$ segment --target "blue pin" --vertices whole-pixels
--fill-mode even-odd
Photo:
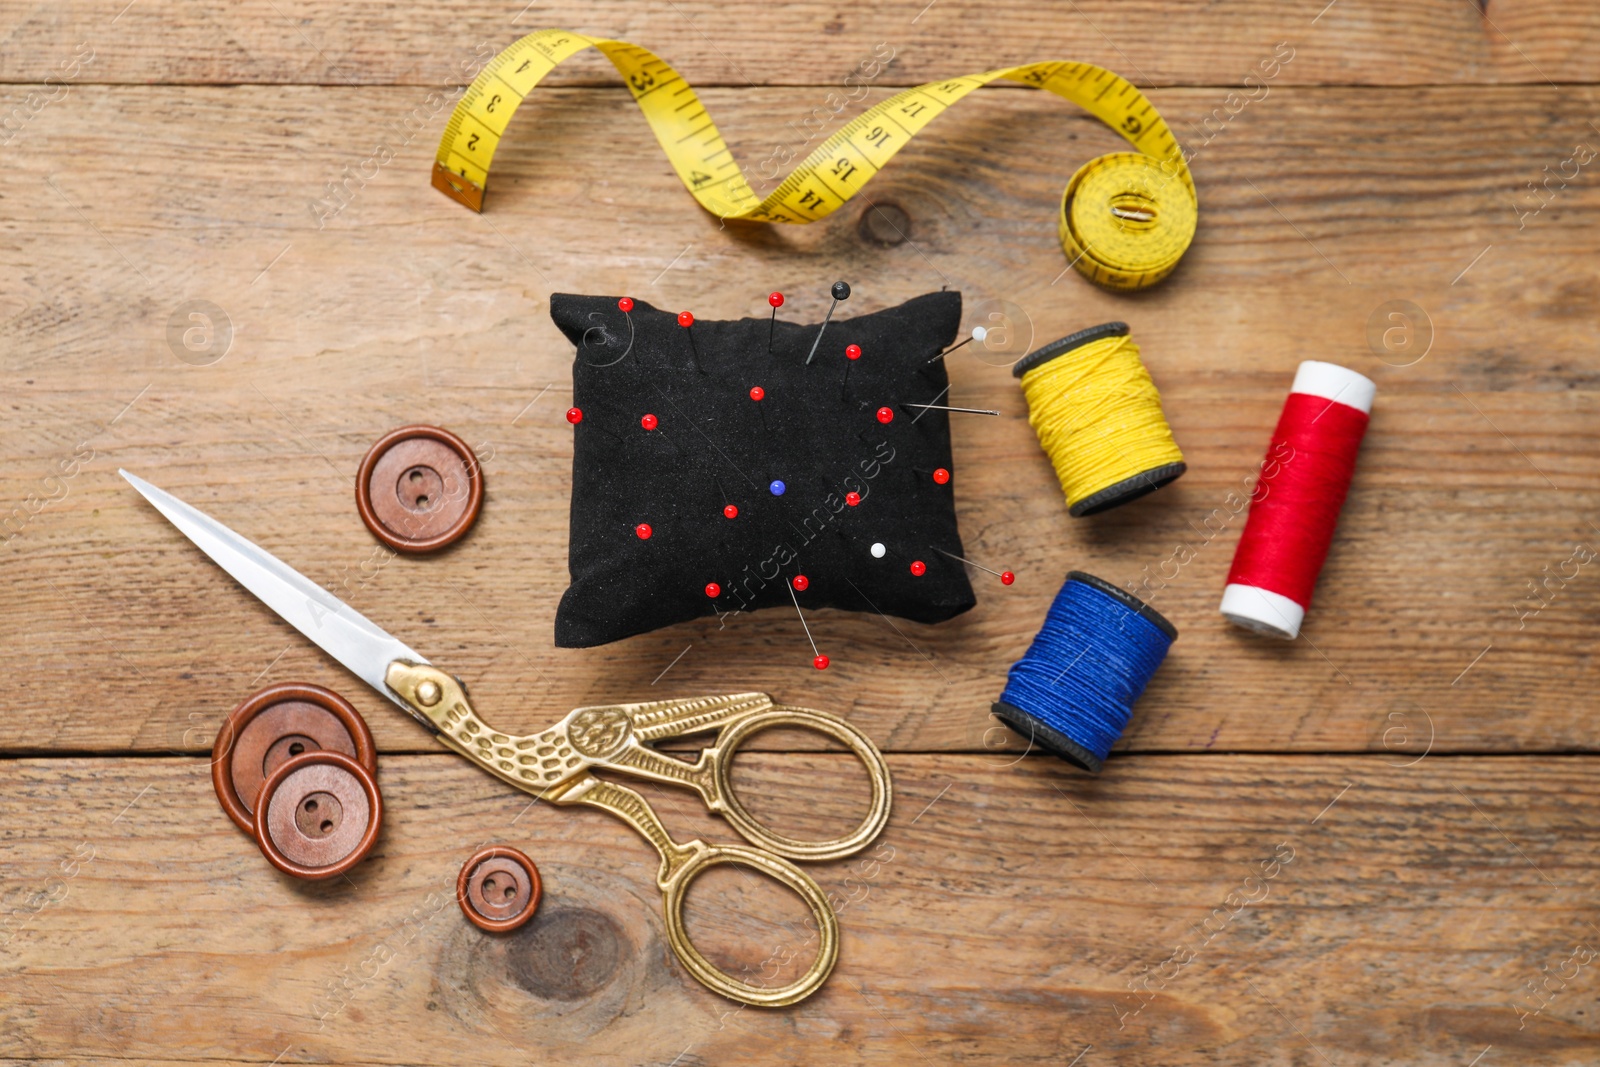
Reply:
[[[784,482],[780,480],[773,480],[768,486],[773,496],[782,496],[786,490],[786,486]]]

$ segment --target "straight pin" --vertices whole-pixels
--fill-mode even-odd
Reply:
[[[770,356],[772,349],[776,311],[785,302],[782,292],[773,291],[767,299],[772,309],[771,318],[769,322],[769,336],[768,353]]]
[[[786,580],[785,585],[789,590],[809,643],[813,649],[814,655],[813,666],[819,670],[825,670],[830,664],[829,658],[819,652],[812,637],[795,593],[795,585]],[[804,582],[804,576],[797,576],[797,581]]]
[[[764,399],[766,394],[764,388],[760,386],[753,386],[749,391],[749,396],[752,402],[756,403],[765,430],[770,433],[770,427],[767,421],[766,411],[765,406],[760,403]]]
[[[991,409],[981,409],[931,404],[902,403],[900,407],[913,408],[918,408],[926,410],[942,410],[951,412],[981,414],[993,416],[998,416],[1002,414],[1000,411]]]
[[[822,324],[805,363],[809,365],[814,357],[825,329],[839,302],[849,298],[851,290],[849,284],[841,280],[834,283],[830,290],[833,300]]]
[[[970,336],[938,354],[923,365],[928,366],[944,358],[951,353],[978,338],[982,327],[979,327],[974,329],[974,335]]]
[[[679,313],[677,317],[678,324],[685,329],[691,348],[697,370],[701,375],[705,374],[692,333],[692,327],[695,319],[691,312],[685,311]]]
[[[995,571],[989,568],[962,557],[930,545],[930,549],[948,557],[957,560],[998,577],[1002,584],[1009,586],[1015,581],[1015,575],[1010,571]]]

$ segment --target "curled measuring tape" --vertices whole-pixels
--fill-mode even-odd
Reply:
[[[929,122],[974,90],[1001,78],[1044,89],[1080,105],[1129,141],[1137,151],[1106,154],[1084,164],[1066,185],[1059,212],[1059,237],[1071,264],[1090,280],[1112,289],[1137,289],[1161,280],[1175,268],[1194,236],[1198,210],[1194,185],[1180,146],[1150,101],[1129,82],[1105,68],[1074,62],[1041,62],[927,83],[890,96],[851,121],[820,145],[766,198],[757,197],[695,92],[671,66],[644,47],[550,28],[530,33],[500,53],[481,71],[456,106],[442,136],[433,171],[433,186],[462,204],[481,212],[491,160],[516,108],[546,74],[575,53],[593,46],[618,69],[685,187],[702,207],[722,218],[803,224],[826,217],[845,203]]]

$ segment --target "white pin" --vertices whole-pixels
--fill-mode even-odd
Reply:
[[[886,546],[882,543],[873,543],[870,547],[870,552],[873,557],[881,559],[886,555]]]
[[[981,342],[987,334],[985,328],[980,326],[974,328],[970,336],[938,354],[924,365],[930,365],[945,357],[956,350],[975,340]]]

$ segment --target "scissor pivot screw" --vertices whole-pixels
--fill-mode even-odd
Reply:
[[[436,682],[426,679],[417,686],[416,691],[417,700],[424,706],[431,707],[437,704],[442,696],[442,690]]]

